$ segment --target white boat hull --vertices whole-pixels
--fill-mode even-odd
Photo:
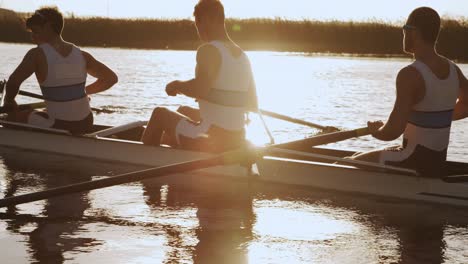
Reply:
[[[468,207],[468,183],[446,183],[439,179],[435,179],[380,172],[364,170],[349,166],[344,166],[327,163],[322,163],[271,157],[267,156],[257,162],[259,174],[249,178],[249,169],[238,165],[221,166],[195,171],[191,174],[204,174],[241,179],[253,179],[264,182],[305,186],[333,190],[374,195]],[[1,127],[0,132],[0,146],[33,150],[100,160],[117,162],[154,167],[162,166],[186,161],[209,157],[211,154],[161,147],[146,146],[138,142],[113,139],[84,137],[8,128]]]
[[[362,170],[354,167],[295,160],[291,160],[272,157],[265,157],[259,165],[262,177],[265,180],[281,183],[314,187],[324,189],[381,196],[420,201],[461,206],[468,206],[468,183],[447,183],[439,179],[428,178]]]

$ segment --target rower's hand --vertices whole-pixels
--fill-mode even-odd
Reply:
[[[180,82],[181,81],[174,81],[166,85],[166,91],[167,95],[172,96],[176,96],[178,93],[178,86]]]
[[[379,130],[384,124],[383,122],[379,120],[380,121],[369,121],[367,124],[369,132],[369,133],[373,135],[379,131]]]

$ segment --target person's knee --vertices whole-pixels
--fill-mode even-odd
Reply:
[[[152,117],[150,118],[155,119],[162,119],[166,114],[169,110],[167,108],[163,107],[156,107],[153,111],[152,113]]]
[[[192,108],[188,106],[180,106],[177,110],[177,112],[181,114],[190,118],[192,118],[196,110],[197,109]]]
[[[187,111],[191,108],[190,107],[186,106],[179,106],[177,110],[177,112],[182,113]]]

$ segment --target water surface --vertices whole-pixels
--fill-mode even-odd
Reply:
[[[62,197],[0,210],[0,242],[3,263],[281,263],[468,263],[468,213],[464,210],[373,197],[352,195],[294,187],[270,186],[209,179],[195,179],[191,181],[175,181],[169,184],[154,182],[136,183]],[[395,95],[394,81],[399,69],[408,64],[410,60],[311,56],[300,54],[261,52],[250,52],[262,108],[304,119],[320,124],[337,126],[348,129],[364,126],[367,120],[385,119],[391,110]],[[92,98],[93,106],[116,110],[114,114],[96,116],[97,122],[114,125],[137,120],[147,120],[155,106],[165,106],[175,110],[180,104],[196,105],[193,100],[181,97],[167,97],[164,92],[165,83],[175,79],[185,79],[193,77],[195,53],[187,51],[158,51],[88,48],[96,57],[105,62],[119,74],[120,82],[116,87]],[[3,196],[16,195],[141,169],[126,165],[1,148],[0,187]],[[0,78],[6,78],[31,46],[25,45],[0,44]],[[301,138],[314,134],[316,130],[266,118],[277,142]],[[449,159],[467,161],[467,120],[453,124]],[[385,143],[366,137],[329,146],[363,151],[399,142]],[[259,144],[269,141],[258,119],[252,114],[253,121],[248,130],[250,139]],[[31,77],[22,88],[39,93],[35,79]],[[468,74],[468,65],[461,65],[462,70]],[[28,98],[19,98],[21,102],[29,102]]]

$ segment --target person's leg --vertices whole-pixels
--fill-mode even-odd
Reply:
[[[52,128],[55,122],[55,119],[50,117],[46,112],[40,111],[23,111],[17,113],[14,121],[17,122],[25,123],[31,125],[44,128]]]
[[[200,110],[198,109],[186,106],[180,106],[177,110],[177,112],[187,117],[196,122],[200,122],[201,120],[200,114]]]
[[[186,106],[181,106],[177,109],[177,113],[180,113],[183,117],[184,119],[188,119],[190,124],[191,123],[196,123],[201,121],[199,109],[194,108]],[[161,140],[161,144],[163,144],[171,146],[175,146],[179,144],[177,137],[178,136],[173,136],[176,134],[174,133],[163,133],[162,136]],[[176,128],[178,124],[177,122],[176,126]]]
[[[401,167],[411,167],[409,162],[413,153],[413,148],[404,148],[400,146],[395,146],[384,149],[355,155],[351,157],[351,159],[378,163],[382,165],[389,165]]]
[[[23,123],[28,123],[29,116],[34,112],[30,110],[26,110],[28,111],[21,111],[7,114],[7,121]]]
[[[155,108],[144,132],[143,133],[141,140],[145,145],[150,145],[157,146],[161,144],[161,139],[164,132],[166,139],[163,141],[171,143],[171,145],[177,142],[175,136],[175,129],[180,120],[187,118],[179,113],[171,111],[166,108],[162,107]]]

